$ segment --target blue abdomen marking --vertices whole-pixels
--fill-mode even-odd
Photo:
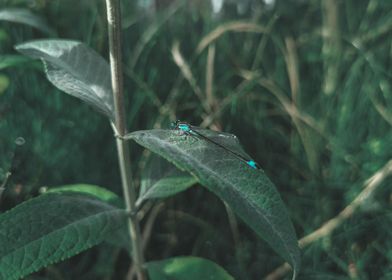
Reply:
[[[249,166],[255,169],[258,169],[258,166],[256,162],[252,160],[250,160],[246,162]]]

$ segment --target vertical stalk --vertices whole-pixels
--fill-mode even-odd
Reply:
[[[339,0],[322,0],[323,20],[323,44],[322,51],[324,59],[324,70],[325,76],[323,84],[323,90],[325,95],[329,96],[335,93],[338,81],[340,70],[340,63],[342,50],[341,37],[341,29],[339,21]]]
[[[121,23],[120,4],[119,0],[106,0],[109,41],[111,77],[113,91],[115,114],[115,126],[119,135],[123,136],[127,133],[126,128],[123,88],[121,41]],[[145,280],[146,278],[143,269],[143,258],[141,237],[140,232],[139,223],[135,214],[135,190],[132,184],[132,178],[130,162],[129,149],[127,142],[120,138],[116,140],[124,197],[125,197],[126,209],[130,214],[128,222],[128,228],[131,240],[134,264],[138,280]]]

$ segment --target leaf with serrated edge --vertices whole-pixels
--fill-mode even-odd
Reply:
[[[114,106],[111,85],[111,77],[109,65],[100,55],[83,43],[77,41],[65,40],[36,40],[17,45],[15,48],[25,55],[35,58],[40,58],[44,62],[46,74],[49,81],[58,88],[63,91],[86,102],[105,115],[112,121],[114,120]]]
[[[262,170],[256,170],[250,167],[245,163],[213,144],[192,137],[181,135],[178,131],[155,129],[154,130],[138,131],[128,134],[126,138],[131,138],[141,145],[158,154],[173,163],[179,168],[188,171],[196,177],[199,182],[217,195],[223,200],[256,232],[271,245],[274,250],[293,266],[294,272],[294,279],[300,267],[300,253],[295,232],[285,207],[275,187]],[[209,133],[219,137],[219,133],[210,131]]]
[[[118,196],[114,193],[105,188],[94,185],[86,184],[73,184],[69,185],[66,185],[48,188],[43,194],[58,193],[76,193],[88,195],[92,196],[104,202],[112,205],[119,208],[125,208],[123,200]],[[123,228],[117,231],[112,235],[106,238],[105,241],[113,245],[126,249],[131,254],[130,248],[131,250],[129,236],[126,226],[123,227]]]
[[[121,228],[126,222],[127,215],[125,210],[119,209],[90,196],[72,193],[67,194],[49,193],[27,201],[0,215],[0,279],[12,280],[21,278],[51,264],[64,260],[98,244]]]

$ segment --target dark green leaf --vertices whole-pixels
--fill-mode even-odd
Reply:
[[[160,261],[156,261],[147,263],[147,269],[150,280],[199,280],[203,279],[207,280],[211,279],[216,280],[234,280],[234,278],[230,275],[221,267],[209,260],[201,258],[195,257],[178,257]]]
[[[264,239],[286,260],[293,266],[295,275],[300,267],[300,254],[295,232],[285,207],[275,187],[262,170],[255,170],[218,146],[195,137],[180,135],[178,131],[155,129],[156,130],[136,131],[127,136],[143,146],[172,162],[178,167],[191,173],[205,186],[212,191],[228,204],[244,221]],[[205,130],[203,134],[209,137],[213,137],[217,141],[239,152],[242,151],[234,135],[230,137],[226,134]]]
[[[18,279],[49,265],[58,262],[75,255],[99,243],[119,230],[126,222],[127,212],[114,207],[90,196],[72,193],[68,194],[49,193],[30,200],[19,205],[0,216],[0,279]]]
[[[45,190],[44,194],[53,193],[73,193],[86,194],[94,197],[102,201],[110,204],[116,207],[120,208],[124,208],[123,200],[114,193],[104,188],[95,185],[83,184],[74,184],[70,185],[66,185],[57,187],[52,187]],[[125,226],[120,229],[104,240],[111,244],[125,249],[131,254],[130,249],[131,249],[129,235],[126,227]]]
[[[31,58],[28,58],[22,55],[0,55],[0,70],[2,70],[9,67],[13,67],[27,62],[31,60]]]
[[[137,203],[138,205],[147,199],[156,198],[161,198],[170,196],[178,193],[187,189],[196,183],[197,181],[194,177],[185,172],[181,171],[172,164],[160,157],[153,156],[145,170],[144,174],[142,176],[140,192],[139,197]]]
[[[51,193],[55,192],[59,193],[70,192],[74,192],[87,194],[93,196],[102,201],[110,203],[115,202],[119,200],[119,197],[114,193],[104,188],[95,185],[85,184],[70,184],[72,185],[67,185],[49,188],[45,193]]]
[[[114,107],[111,86],[111,77],[109,65],[102,57],[93,50],[81,42],[66,40],[37,40],[17,45],[16,49],[20,52],[30,57],[42,59],[45,65],[47,78],[59,89],[86,102],[102,113],[106,115],[110,120],[114,121]]]
[[[13,8],[10,8],[6,9],[0,10],[0,20],[3,20],[18,23],[25,24],[33,27],[39,30],[52,36],[56,36],[56,32],[51,28],[49,26],[44,19],[34,14],[30,11],[27,9]]]

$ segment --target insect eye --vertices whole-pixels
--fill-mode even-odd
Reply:
[[[182,123],[180,122],[182,121],[178,120],[174,122],[171,122],[170,127],[172,129],[174,129],[178,127],[179,123]]]

